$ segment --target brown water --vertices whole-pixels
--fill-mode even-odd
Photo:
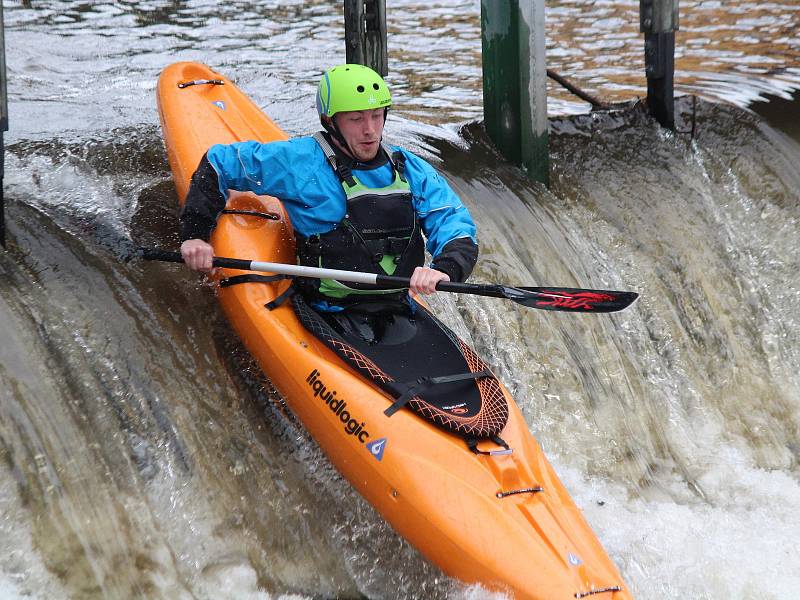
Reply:
[[[0,259],[0,598],[268,598],[272,597],[487,598],[444,577],[391,531],[338,476],[229,333],[208,285],[173,266],[124,262],[126,236],[142,244],[176,246],[175,200],[157,125],[153,88],[161,67],[178,60],[203,60],[233,78],[291,135],[313,131],[313,86],[323,69],[344,57],[340,14],[330,2],[4,2],[11,121],[5,183],[9,248]],[[643,296],[629,312],[596,318],[545,313],[478,298],[436,297],[433,305],[501,374],[558,471],[638,598],[790,598],[800,584],[800,563],[795,553],[800,505],[800,327],[796,313],[800,292],[800,148],[796,126],[800,11],[796,2],[682,2],[675,89],[704,96],[696,106],[687,97],[678,104],[679,134],[662,133],[643,113],[584,114],[588,107],[550,84],[552,188],[544,191],[493,153],[476,121],[481,115],[479,2],[424,3],[390,2],[390,83],[396,99],[387,134],[437,162],[478,221],[481,253],[475,280],[635,289]],[[645,91],[636,2],[561,2],[547,4],[548,65],[608,101],[632,100]]]

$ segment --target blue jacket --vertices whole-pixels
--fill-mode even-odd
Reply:
[[[244,142],[227,145],[215,145],[207,152],[208,159],[218,176],[220,192],[227,198],[227,189],[246,191],[277,197],[282,201],[297,232],[304,236],[325,233],[333,229],[344,217],[346,205],[343,187],[318,144],[312,137],[301,137],[293,140],[263,144],[256,142]],[[398,148],[391,149],[401,151],[405,157],[405,173],[410,185],[416,210],[427,240],[427,249],[435,258],[449,241],[467,237],[476,242],[476,228],[467,210],[446,182],[429,163],[409,152]],[[385,161],[381,167],[364,169],[355,164],[356,176],[365,186],[375,188],[390,185],[393,176],[390,164]]]
[[[204,157],[193,177],[181,215],[181,240],[199,238],[207,240],[226,204],[229,189],[273,196],[282,201],[298,234],[305,236],[325,233],[335,228],[345,215],[346,197],[341,184],[319,145],[311,136],[264,144],[252,141],[212,146]],[[433,258],[431,266],[448,274],[453,281],[463,281],[468,277],[477,259],[476,227],[468,211],[447,183],[428,162],[401,148],[392,148],[401,151],[405,158],[405,175],[409,183],[415,208],[427,241],[427,248]],[[391,167],[382,152],[373,162],[352,164],[355,176],[367,187],[383,187],[390,184],[393,176]]]

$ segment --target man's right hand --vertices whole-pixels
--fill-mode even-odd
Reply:
[[[208,243],[200,239],[191,239],[185,241],[181,244],[180,251],[186,265],[193,270],[208,274],[212,274],[215,270],[212,264],[214,253],[213,247]]]

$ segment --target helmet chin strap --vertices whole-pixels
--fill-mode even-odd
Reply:
[[[347,141],[341,133],[335,121],[335,115],[328,119],[321,118],[320,120],[323,127],[347,152],[354,160],[356,158],[354,153],[350,147]]]

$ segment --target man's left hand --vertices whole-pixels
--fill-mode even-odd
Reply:
[[[436,292],[436,284],[440,281],[450,281],[449,277],[446,273],[427,267],[417,267],[411,276],[409,289],[412,293],[419,294],[430,294]]]

